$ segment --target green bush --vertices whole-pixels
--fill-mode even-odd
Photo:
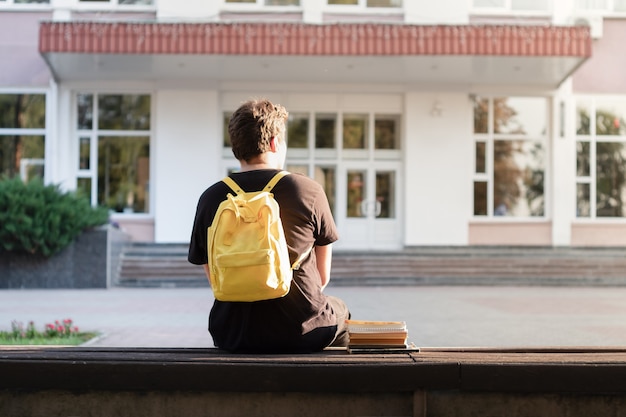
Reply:
[[[108,211],[105,207],[92,208],[86,198],[78,196],[74,193],[62,192],[57,185],[43,185],[41,181],[32,181],[25,183],[18,178],[0,180],[0,251],[13,251],[50,256],[60,251],[69,245],[76,237],[89,228],[105,224],[108,220]]]

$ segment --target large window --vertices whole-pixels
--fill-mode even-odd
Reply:
[[[547,132],[547,102],[546,98],[530,97],[499,97],[487,98],[477,97],[474,102],[474,202],[473,215],[480,216],[538,217],[544,216],[544,193]]]
[[[585,98],[577,100],[577,216],[585,218],[606,217],[621,218],[626,217],[626,99]]]
[[[626,0],[575,0],[575,8],[582,12],[587,12],[591,11],[598,12],[626,12]]]
[[[150,95],[114,94],[100,94],[82,93],[77,95],[77,143],[78,189],[91,199],[93,204],[104,205],[117,212],[132,213],[149,213],[151,112],[150,107]]]
[[[251,4],[263,6],[263,5],[268,6],[300,6],[300,0],[223,0],[227,4]]]
[[[0,0],[0,5],[7,4],[23,5],[28,4],[43,4],[48,5],[50,2],[50,0]]]
[[[548,0],[473,0],[472,5],[477,12],[507,12],[511,13],[516,12],[530,11],[535,12],[548,12],[552,10],[552,1]]]
[[[356,161],[362,163],[378,161],[401,161],[401,115],[396,113],[336,112],[310,112],[293,110],[289,112],[286,136],[288,146],[287,167],[289,171],[308,175],[322,185],[327,195],[332,210],[336,211],[337,173],[337,166],[345,162]],[[231,111],[224,111],[222,116],[224,157],[228,158],[232,157],[227,129]],[[380,189],[394,178],[376,177]],[[381,212],[392,212],[391,208],[381,204]],[[384,189],[393,190],[390,184]],[[384,201],[386,196],[380,196],[379,200]]]
[[[366,7],[371,8],[382,7],[389,8],[387,7],[396,8],[402,7],[403,0],[327,0],[327,5],[346,5]]]
[[[43,179],[45,152],[45,94],[0,94],[0,176],[14,177],[19,176],[25,181],[35,178]]]

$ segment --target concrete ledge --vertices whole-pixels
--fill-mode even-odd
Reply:
[[[310,355],[234,355],[212,349],[4,348],[0,353],[0,416],[77,415],[101,416],[120,415],[147,416],[264,416],[373,415],[452,416],[496,415],[519,416],[597,416],[614,415],[626,406],[626,348],[589,349],[424,349],[419,352],[384,354],[349,354],[342,350],[332,350]]]

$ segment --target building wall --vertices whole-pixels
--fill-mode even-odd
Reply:
[[[405,230],[405,244],[409,246],[418,245],[466,245],[468,241],[468,225],[472,205],[471,182],[473,143],[471,135],[472,129],[472,106],[467,93],[455,93],[409,92],[405,97],[406,141],[405,182],[406,213]],[[433,112],[434,103],[439,103],[441,113]]]
[[[626,78],[623,73],[626,66],[626,55],[622,52],[624,48],[624,39],[626,39],[626,19],[610,18],[604,18],[603,23],[602,37],[593,42],[593,56],[584,63],[572,76],[574,93],[613,94],[626,94]]]
[[[156,102],[155,117],[156,123],[152,162],[155,166],[153,172],[154,208],[153,213],[156,219],[154,233],[154,239],[158,242],[174,242],[187,241],[190,237],[193,219],[198,198],[207,186],[222,176],[221,163],[221,120],[217,92],[213,90],[185,90],[161,89],[153,96]]]
[[[38,52],[38,41],[39,21],[51,18],[51,13],[45,12],[20,12],[0,11],[0,87],[48,87],[51,80],[51,75],[45,62]]]
[[[622,53],[624,41],[626,37],[626,18],[604,18],[602,24],[602,36],[594,41],[592,57],[581,66],[571,77],[572,91],[572,99],[571,106],[575,107],[575,100],[579,95],[588,98],[626,100],[626,77],[623,72],[626,65],[626,55]],[[626,224],[624,218],[577,218],[572,215],[571,230],[571,240],[567,243],[576,246],[626,246]],[[576,139],[575,126],[572,122],[570,137],[570,143],[575,147]],[[573,112],[570,120],[575,120],[575,113]],[[572,153],[572,161],[575,157],[575,148]],[[575,182],[575,178],[572,174],[571,184]],[[575,164],[571,169],[575,172]]]
[[[575,102],[577,94],[619,96],[626,94],[626,79],[623,75],[626,59],[622,45],[626,35],[626,18],[604,18],[601,37],[594,41],[593,55],[558,90],[541,93],[552,96],[551,127],[546,178],[546,215],[540,219],[477,219],[472,214],[472,172],[473,168],[472,107],[469,94],[483,91],[470,91],[470,86],[422,86],[425,90],[402,91],[403,87],[392,85],[362,86],[332,83],[267,87],[261,84],[196,86],[192,80],[184,82],[185,87],[164,81],[79,83],[63,80],[56,83],[38,51],[38,23],[51,17],[85,20],[101,19],[104,15],[98,11],[61,9],[28,11],[0,10],[0,90],[7,92],[36,89],[47,93],[46,179],[67,189],[76,188],[77,145],[75,136],[74,93],[79,90],[126,92],[140,90],[152,93],[153,115],[151,154],[151,212],[143,215],[115,215],[114,219],[135,236],[135,240],[166,242],[184,242],[188,240],[198,197],[206,187],[223,176],[227,168],[238,165],[223,149],[221,135],[222,111],[234,109],[241,101],[253,96],[264,96],[284,104],[290,109],[339,111],[375,107],[401,113],[403,122],[402,200],[402,238],[404,245],[570,245],[583,246],[626,245],[626,225],[621,218],[576,219],[576,161]],[[105,13],[107,19],[178,21],[213,21],[225,16],[232,18],[253,18],[255,11],[231,4],[224,13],[221,2],[196,0],[160,0],[155,10],[131,13]],[[466,24],[473,19],[470,1],[444,0],[433,3],[406,0],[403,12],[393,11],[384,15],[366,13],[352,18],[420,24]],[[316,0],[302,0],[302,12],[284,14],[285,18],[317,23],[341,20],[346,16],[329,12]],[[571,0],[567,9],[560,3],[553,20],[568,23]],[[496,22],[503,16],[491,15],[482,21]],[[269,19],[281,16],[264,13],[260,18]],[[512,92],[500,86],[503,96]],[[516,21],[512,13],[507,22]]]

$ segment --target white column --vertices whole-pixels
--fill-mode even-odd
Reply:
[[[45,174],[47,182],[57,184],[64,190],[72,190],[76,188],[76,173],[78,165],[76,139],[71,127],[75,125],[71,119],[72,113],[71,109],[72,101],[71,90],[53,82],[46,105],[46,121],[47,125],[46,144],[46,161]]]
[[[553,103],[551,162],[551,185],[545,192],[546,197],[551,196],[548,208],[551,214],[552,226],[552,241],[554,246],[567,246],[571,244],[571,227],[576,215],[576,134],[575,129],[576,112],[575,101],[573,96],[571,79],[567,79],[561,86],[554,98]]]

